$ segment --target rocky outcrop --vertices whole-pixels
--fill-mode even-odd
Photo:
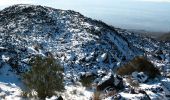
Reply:
[[[101,91],[108,87],[112,87],[117,90],[120,90],[124,88],[123,81],[123,80],[120,76],[111,74],[110,72],[108,75],[104,76],[100,82],[98,83],[97,88],[98,91]]]
[[[133,72],[132,75],[132,79],[137,80],[137,81],[142,83],[147,81],[148,80],[148,76],[142,72]]]

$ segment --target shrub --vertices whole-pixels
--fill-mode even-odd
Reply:
[[[61,66],[54,58],[50,57],[43,57],[37,56],[30,61],[31,68],[32,66],[31,70],[23,74],[23,76],[24,82],[30,91],[34,90],[36,91],[39,98],[41,99],[45,99],[46,97],[50,97],[55,94],[55,91],[62,91],[64,88],[62,72],[63,72],[63,68]]]
[[[157,76],[158,75],[160,75],[160,71],[150,62],[145,58],[143,57],[137,57],[135,58],[127,64],[126,64],[122,66],[117,70],[117,74],[122,75],[129,75],[133,72],[135,71],[140,72],[144,72],[148,74],[150,78],[153,78]]]
[[[20,71],[19,64],[18,60],[19,60],[17,56],[13,56],[15,57],[11,57],[8,61],[8,63],[12,68],[12,69],[16,70],[18,74]]]
[[[27,98],[32,97],[32,94],[28,91],[22,91],[21,93],[21,97],[26,99]]]
[[[93,76],[89,76],[84,78],[83,78],[79,81],[81,82],[83,86],[87,87],[91,87],[93,80],[94,82],[95,77]]]

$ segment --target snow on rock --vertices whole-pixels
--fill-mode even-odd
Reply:
[[[2,55],[2,59],[4,62],[9,60],[10,58],[4,55]]]
[[[13,72],[12,71],[12,70],[10,66],[8,65],[3,65],[3,66],[0,70],[0,99],[3,100],[15,100],[13,99],[17,100],[21,100],[22,98],[21,94],[22,92],[22,88],[23,90],[24,86],[21,81],[20,78],[21,77],[15,74],[17,73]]]
[[[124,93],[120,93],[121,96],[127,100],[140,100],[140,98],[144,98],[145,96],[146,95],[139,93],[141,94],[134,94]],[[147,99],[142,99],[145,100]]]
[[[65,100],[88,100],[92,98],[93,92],[94,91],[90,91],[86,90],[86,88],[81,86],[77,86],[71,85],[72,86],[68,85],[70,86],[65,86],[66,92],[63,93],[62,96],[64,99]]]
[[[148,77],[145,73],[144,75],[144,72],[133,72],[132,74],[132,78],[135,78],[133,79],[140,81],[138,82],[142,82],[142,83],[147,81]]]
[[[5,83],[1,83],[0,81],[0,88],[1,86],[0,91],[0,99],[3,100],[15,100],[13,99],[17,100],[21,100],[21,96],[20,98],[22,91],[23,90],[19,89],[21,88],[15,85]]]
[[[113,75],[110,71],[106,76],[103,77],[97,85],[97,90],[99,90],[99,91],[103,90],[108,87],[115,87],[113,88],[120,90],[118,89],[123,89],[124,88],[123,81],[121,77],[117,75]]]
[[[105,61],[107,57],[107,53],[103,53],[103,54],[99,56],[96,60],[99,62],[101,62]]]
[[[71,53],[66,56],[66,57],[68,61],[73,61],[76,57],[75,53]]]

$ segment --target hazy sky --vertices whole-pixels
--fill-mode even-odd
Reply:
[[[0,9],[2,9],[8,6],[15,4],[34,4],[48,6],[55,8],[62,9],[69,9],[77,11],[85,15],[86,16],[91,17],[95,19],[101,20],[111,25],[118,27],[131,29],[135,29],[151,31],[170,31],[170,0],[0,0]]]

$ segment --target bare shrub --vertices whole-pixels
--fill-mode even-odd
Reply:
[[[95,91],[93,95],[93,100],[101,100],[100,96],[100,92],[99,91]]]
[[[135,71],[140,72],[144,72],[148,74],[150,78],[153,78],[157,76],[158,75],[160,75],[160,71],[149,61],[145,58],[143,57],[137,57],[135,58],[127,64],[126,64],[122,66],[117,70],[117,74],[122,75],[129,75],[133,72]]]

